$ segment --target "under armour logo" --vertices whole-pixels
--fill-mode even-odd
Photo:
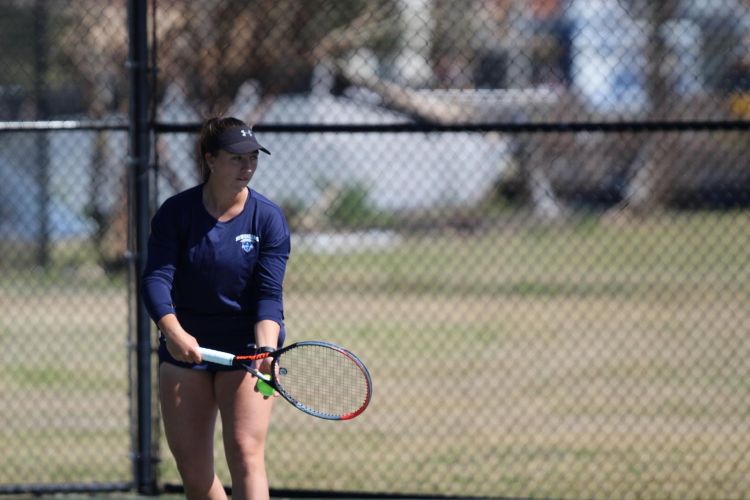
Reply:
[[[241,132],[242,136],[245,137],[252,137],[253,135],[252,130],[242,129]]]

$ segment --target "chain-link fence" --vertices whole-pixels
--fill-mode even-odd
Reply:
[[[230,114],[250,122],[273,155],[264,158],[251,186],[283,206],[293,231],[293,250],[284,287],[289,341],[325,338],[360,354],[372,371],[376,395],[365,415],[341,425],[317,421],[281,404],[276,407],[266,459],[273,489],[517,497],[742,498],[750,491],[750,331],[750,168],[747,151],[750,108],[750,2],[744,0],[388,0],[308,1],[152,0],[149,4],[153,146],[152,205],[198,182],[194,146],[197,123],[214,112]],[[127,2],[4,0],[0,4],[0,144],[0,464],[0,492],[84,485],[106,489],[131,489],[135,432],[132,356],[134,288],[129,237],[127,115]],[[159,487],[180,483],[156,422]],[[217,439],[218,474],[228,484],[226,473]]]

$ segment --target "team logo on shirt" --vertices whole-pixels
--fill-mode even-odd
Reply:
[[[255,243],[259,242],[259,237],[255,235],[251,234],[241,234],[235,237],[235,241],[240,242],[242,250],[246,253],[248,253],[253,250]]]

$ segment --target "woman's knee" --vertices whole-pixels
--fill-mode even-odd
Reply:
[[[225,439],[224,446],[228,462],[234,463],[243,468],[250,470],[256,467],[264,466],[265,445],[264,440],[253,437],[230,436]]]
[[[183,486],[187,494],[188,492],[190,497],[204,497],[207,492],[211,490],[215,477],[215,473],[213,468],[213,464],[206,466],[202,463],[198,463],[189,460],[176,463],[182,480]]]

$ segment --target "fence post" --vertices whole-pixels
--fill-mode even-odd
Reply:
[[[136,295],[136,367],[137,389],[137,436],[134,453],[134,482],[139,494],[156,494],[156,480],[152,441],[152,392],[150,320],[140,297],[141,276],[145,261],[149,221],[149,169],[150,149],[148,112],[150,95],[147,76],[148,70],[147,0],[128,0],[129,59],[127,64],[130,76],[129,116],[130,152],[131,197],[131,216],[134,222],[131,226],[135,232],[133,244],[135,257],[131,264],[134,268]]]
[[[50,119],[48,101],[49,39],[48,26],[49,8],[47,0],[35,0],[34,5],[34,69],[34,86],[35,116],[37,120],[45,120]],[[50,168],[49,139],[47,131],[36,133],[35,145],[36,151],[37,177],[39,185],[38,201],[39,219],[39,242],[37,250],[37,262],[45,271],[50,263],[50,215],[49,211],[50,203]]]

